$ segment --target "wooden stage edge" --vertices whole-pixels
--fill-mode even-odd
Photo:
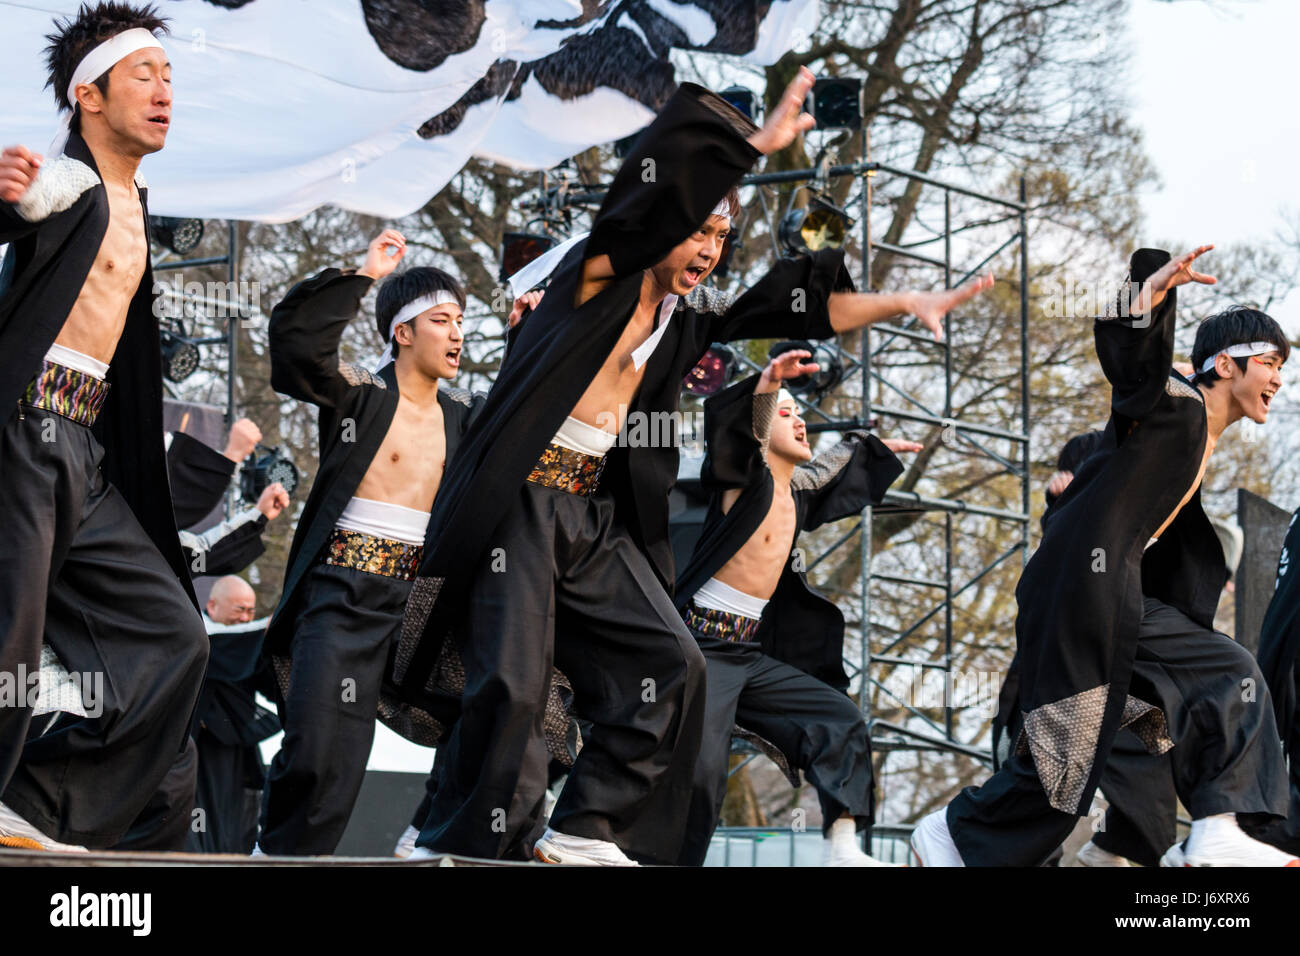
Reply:
[[[322,856],[308,857],[268,856],[250,857],[237,854],[202,854],[178,852],[127,852],[95,851],[84,853],[63,853],[6,848],[0,848],[0,867],[194,867],[412,867],[546,867],[540,863],[490,860],[448,855],[426,860],[410,861],[389,857],[356,857]]]

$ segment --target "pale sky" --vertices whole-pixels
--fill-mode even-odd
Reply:
[[[1132,0],[1130,43],[1136,53],[1129,75],[1133,122],[1145,131],[1147,150],[1164,184],[1142,196],[1147,228],[1143,242],[1174,237],[1191,244],[1269,240],[1284,227],[1284,210],[1300,212],[1300,189],[1293,178],[1300,149],[1300,114],[1295,101],[1300,65],[1296,44],[1300,34],[1299,0],[1180,0],[1174,3]],[[1293,293],[1283,304],[1270,310],[1291,335],[1300,334],[1300,294]]]

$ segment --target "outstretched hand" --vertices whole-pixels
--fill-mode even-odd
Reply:
[[[819,371],[819,364],[805,361],[812,356],[807,350],[791,350],[774,357],[760,375],[759,383],[755,388],[755,394],[767,394],[778,390],[782,381],[814,373]]]
[[[768,115],[763,127],[747,139],[749,143],[764,154],[771,154],[791,144],[797,136],[813,128],[816,124],[813,116],[802,111],[803,104],[815,81],[815,75],[806,67],[800,67],[799,72],[786,88],[778,104]]]
[[[1200,246],[1190,252],[1174,257],[1142,283],[1140,290],[1131,307],[1131,315],[1145,315],[1161,303],[1170,289],[1193,282],[1210,285],[1217,284],[1217,278],[1192,269],[1191,264],[1202,255],[1214,248],[1212,244]]]
[[[993,287],[995,279],[990,273],[978,277],[957,288],[938,292],[913,294],[910,310],[926,329],[931,331],[937,340],[942,340],[943,320],[948,312],[977,295]]]
[[[42,155],[31,152],[27,147],[20,145],[4,148],[0,156],[0,200],[14,204],[20,200],[36,177],[43,161]]]
[[[923,450],[925,446],[920,443],[912,441],[899,439],[881,439],[882,443],[891,451],[895,453],[906,452],[919,452]]]
[[[377,280],[381,279],[392,273],[405,254],[406,248],[406,240],[402,234],[392,229],[386,229],[369,244],[366,259],[358,274],[365,275]]]

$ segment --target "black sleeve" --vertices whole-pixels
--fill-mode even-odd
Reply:
[[[1297,661],[1300,657],[1300,568],[1295,567],[1300,556],[1300,516],[1300,510],[1293,515],[1280,553],[1274,592],[1261,624],[1257,656],[1259,665],[1271,695],[1277,724],[1282,736],[1284,746],[1293,761],[1297,758],[1291,746],[1297,738],[1294,729],[1297,692]]]
[[[1112,411],[1131,420],[1140,420],[1152,409],[1166,387],[1172,364],[1176,311],[1176,290],[1171,290],[1149,316],[1127,316],[1128,306],[1135,284],[1145,281],[1172,258],[1167,251],[1140,248],[1132,254],[1128,281],[1118,293],[1115,317],[1099,317],[1094,325],[1096,347],[1103,371],[1112,387]]]
[[[843,440],[796,469],[791,482],[791,490],[800,495],[806,508],[802,530],[812,530],[825,523],[858,514],[868,505],[878,505],[889,487],[903,471],[902,462],[877,438],[864,430],[855,430],[845,433]]]
[[[177,527],[182,530],[201,520],[220,504],[234,472],[235,462],[186,433],[174,432],[167,454],[167,466]]]
[[[18,211],[17,205],[0,200],[0,244],[12,243],[36,231],[41,223],[28,221]]]
[[[807,255],[781,259],[755,284],[715,318],[711,339],[717,341],[758,338],[827,339],[836,334],[830,323],[828,305],[831,292],[853,292],[854,285],[844,264],[842,250],[821,250]]]
[[[588,259],[608,254],[616,277],[634,274],[658,262],[703,224],[711,211],[762,154],[746,141],[758,128],[719,96],[693,83],[683,83],[648,127],[639,136],[613,182],[593,222],[583,255]]]
[[[296,285],[272,311],[269,324],[269,346],[271,361],[271,385],[278,392],[323,408],[335,408],[348,389],[361,382],[348,380],[340,366],[338,351],[343,331],[356,314],[361,300],[373,283],[369,277],[352,274],[331,268]]]
[[[702,487],[711,492],[743,487],[762,469],[767,467],[764,459],[762,442],[755,432],[755,402],[764,398],[753,394],[760,376],[756,374],[733,385],[706,400],[705,411],[706,456],[701,468],[700,479]]]
[[[180,540],[187,564],[194,576],[204,575],[215,576],[239,573],[264,553],[265,549],[261,536],[268,519],[254,508],[250,508],[198,535],[187,532],[180,532]]]

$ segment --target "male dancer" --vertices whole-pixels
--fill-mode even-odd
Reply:
[[[916,296],[833,294],[852,287],[838,250],[783,260],[734,304],[699,287],[715,266],[738,204],[734,188],[758,156],[784,147],[814,122],[799,110],[814,77],[803,69],[760,130],[718,96],[693,84],[683,84],[643,133],[617,175],[586,237],[563,254],[543,300],[518,333],[484,408],[451,467],[431,520],[436,532],[412,593],[403,638],[418,642],[402,686],[420,688],[434,666],[449,626],[463,614],[464,704],[414,859],[427,850],[496,858],[529,856],[544,798],[548,758],[541,726],[552,659],[573,683],[578,711],[593,724],[536,852],[545,861],[629,864],[623,849],[652,861],[673,862],[680,852],[701,728],[703,659],[667,594],[673,580],[667,498],[678,468],[674,436],[645,433],[675,413],[682,379],[714,342],[753,337],[824,338],[911,310],[931,329],[963,292]],[[628,441],[613,449],[626,424]]]
[[[848,431],[841,442],[814,458],[795,401],[781,386],[781,381],[818,371],[808,352],[795,350],[773,358],[760,375],[752,376],[705,401],[708,453],[700,477],[712,493],[708,514],[691,561],[678,581],[674,599],[707,662],[705,727],[695,774],[695,791],[681,864],[701,865],[725,797],[729,747],[734,723],[772,743],[784,757],[792,782],[801,768],[817,790],[823,811],[824,866],[881,866],[857,846],[856,831],[872,823],[874,806],[870,739],[862,714],[846,694],[849,682],[842,665],[844,619],[836,605],[809,588],[796,542],[800,533],[876,506],[903,468],[892,452],[921,450],[919,443],[880,440],[862,430]]]
[[[47,160],[18,145],[0,156],[0,242],[8,242],[0,301],[0,407],[6,410],[0,437],[0,512],[6,516],[6,546],[0,553],[0,672],[35,672],[44,642],[72,673],[102,675],[103,709],[99,717],[61,714],[38,735],[28,735],[33,709],[25,702],[0,710],[0,843],[50,848],[71,843],[105,848],[116,842],[144,807],[188,741],[189,722],[208,649],[177,535],[165,472],[159,332],[154,312],[144,183],[137,173],[141,158],[164,147],[171,111],[170,65],[156,35],[166,30],[153,8],[103,2],[57,24],[47,52],[56,102],[68,114],[66,147]]]
[[[295,286],[272,312],[269,328],[273,388],[319,408],[320,467],[291,546],[283,596],[268,629],[267,646],[277,665],[285,737],[268,776],[260,850],[270,855],[332,854],[343,833],[360,788],[372,742],[384,670],[423,547],[429,515],[448,459],[454,454],[474,406],[469,392],[439,386],[458,373],[461,352],[464,293],[453,277],[438,269],[419,266],[391,276],[380,288],[376,305],[377,327],[391,357],[376,374],[339,362],[340,337],[374,282],[390,275],[406,253],[405,237],[389,228],[372,241],[360,270],[329,269]]]
[[[1263,679],[1249,651],[1210,628],[1226,573],[1222,549],[1200,503],[1199,489],[1210,455],[1224,429],[1244,416],[1263,424],[1290,346],[1274,320],[1254,310],[1228,310],[1201,323],[1191,357],[1199,374],[1190,382],[1171,368],[1177,285],[1215,282],[1191,267],[1209,245],[1173,259],[1157,249],[1136,251],[1116,312],[1095,322],[1097,352],[1112,387],[1112,412],[1101,448],[1087,460],[1059,500],[1017,588],[1023,729],[1009,759],[983,786],[966,788],[949,806],[921,820],[911,842],[923,865],[1037,865],[1060,843],[1091,803],[1118,728],[1128,725],[1155,754],[1171,750],[1176,790],[1194,819],[1185,854],[1189,865],[1293,865],[1300,861],[1247,836],[1238,826],[1238,813],[1250,822],[1286,814],[1286,791],[1276,725],[1267,694],[1249,696],[1242,687],[1263,688]]]

